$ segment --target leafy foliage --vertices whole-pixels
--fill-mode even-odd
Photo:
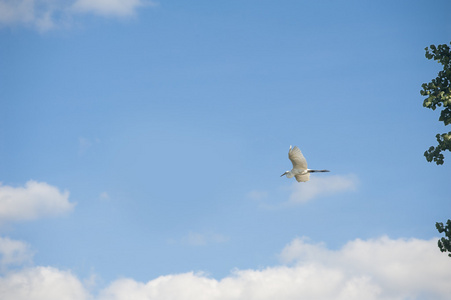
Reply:
[[[423,83],[420,94],[427,97],[423,102],[423,106],[433,110],[443,105],[443,109],[440,114],[439,121],[444,122],[445,127],[451,123],[451,54],[450,47],[446,44],[436,46],[434,45],[425,48],[426,53],[425,55],[427,59],[433,59],[443,65],[443,70],[438,73],[438,76],[429,83]],[[451,131],[449,132],[435,135],[438,143],[437,147],[431,146],[424,154],[428,162],[434,161],[437,165],[441,165],[445,162],[443,152],[447,150],[451,152]],[[438,240],[438,246],[441,252],[450,252],[447,256],[451,257],[451,220],[447,220],[446,226],[442,223],[437,222],[436,227],[439,233],[445,233],[445,236]]]
[[[450,47],[446,44],[436,46],[434,45],[425,48],[426,52],[425,56],[429,59],[433,59],[443,65],[443,69],[439,72],[437,77],[428,83],[423,83],[422,86],[423,90],[420,91],[421,95],[428,97],[423,101],[423,106],[434,110],[438,107],[444,106],[440,114],[439,121],[444,122],[444,126],[451,124],[451,54]],[[450,132],[436,135],[438,144],[436,147],[431,146],[424,154],[428,162],[434,161],[438,165],[442,165],[444,162],[444,156],[442,152],[447,151],[445,150],[451,151],[451,130]]]
[[[451,257],[451,220],[448,220],[446,226],[444,226],[444,224],[440,222],[441,223],[436,222],[436,227],[440,234],[441,233],[445,232],[445,236],[438,240],[438,248],[439,246],[441,252],[445,252],[446,251],[450,252],[447,256]]]

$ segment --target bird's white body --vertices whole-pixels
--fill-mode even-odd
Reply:
[[[310,177],[310,173],[319,172],[329,172],[329,170],[316,170],[308,169],[306,160],[299,148],[296,145],[293,149],[290,145],[288,156],[292,163],[293,167],[291,171],[287,171],[280,176],[286,175],[287,178],[295,177],[298,182],[304,182],[309,181]]]

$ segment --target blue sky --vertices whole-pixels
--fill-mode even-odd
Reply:
[[[353,299],[422,299],[445,299],[451,288],[433,276],[451,280],[450,260],[436,248],[435,222],[451,218],[449,186],[450,171],[448,154],[442,167],[426,162],[422,152],[435,143],[435,134],[445,132],[436,112],[422,108],[421,84],[435,77],[441,66],[423,57],[426,45],[450,43],[449,1],[164,1],[154,2],[138,0],[84,1],[0,0],[0,223],[0,286],[9,299],[37,299],[50,289],[38,279],[57,274],[62,294],[46,294],[45,299],[116,299],[137,293],[135,299],[166,299],[170,290],[184,291],[177,299],[191,299],[186,290],[202,281],[192,299],[245,299],[265,299],[271,295],[280,299],[327,299],[332,295]],[[311,168],[330,169],[329,174],[313,174],[310,182],[300,183],[278,176],[292,167],[287,155],[290,144],[300,146]],[[413,264],[425,276],[402,282],[402,276],[376,269],[400,264],[407,275]],[[283,278],[289,273],[302,279],[300,284],[265,286],[266,278]],[[26,296],[13,278],[24,278],[36,283]],[[325,282],[321,272],[341,271],[341,280]],[[316,291],[296,290],[309,282],[325,287]],[[215,293],[213,298],[205,289],[204,281]],[[369,264],[368,252],[379,260]],[[394,275],[390,284],[383,279]],[[268,289],[264,294],[250,292]],[[240,293],[226,294],[235,289]]]

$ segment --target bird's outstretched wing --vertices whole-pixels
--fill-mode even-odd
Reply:
[[[306,173],[308,174],[300,175],[295,175],[296,180],[299,182],[304,182],[309,181],[310,173]]]
[[[291,149],[292,148],[290,148],[288,156],[291,161],[293,165],[293,169],[297,169],[306,170],[307,168],[307,163],[305,158],[300,150],[297,146],[296,146]]]

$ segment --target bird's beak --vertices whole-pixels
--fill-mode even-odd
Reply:
[[[287,172],[284,173],[280,176],[281,177],[287,174]]]

